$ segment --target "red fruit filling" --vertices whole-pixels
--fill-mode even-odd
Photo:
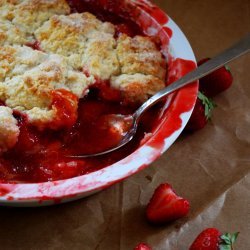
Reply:
[[[112,153],[100,157],[96,157],[76,160],[66,156],[84,153],[92,153],[107,149],[118,143],[121,138],[121,131],[128,129],[129,123],[124,123],[120,126],[116,127],[111,126],[114,121],[119,124],[119,115],[128,115],[134,113],[135,107],[126,106],[122,105],[118,102],[114,102],[102,100],[98,97],[101,90],[91,90],[88,96],[79,102],[78,113],[78,118],[74,125],[67,129],[62,129],[58,131],[48,130],[40,131],[28,124],[27,118],[17,113],[15,115],[19,122],[20,134],[18,142],[15,147],[4,154],[0,159],[0,182],[40,182],[64,179],[89,173],[103,168],[122,159],[134,151],[139,145],[145,134],[151,132],[154,128],[160,112],[159,106],[149,111],[143,119],[136,137],[136,139],[123,148]],[[75,120],[75,112],[70,113],[71,104],[62,102],[58,93],[55,93],[55,104],[60,112],[60,123],[64,118],[69,124]],[[72,120],[67,117],[73,114]]]

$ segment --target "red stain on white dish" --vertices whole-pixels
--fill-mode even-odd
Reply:
[[[194,85],[189,86],[182,90],[177,93],[171,103],[169,108],[165,111],[164,116],[166,118],[160,126],[161,127],[158,132],[157,135],[152,137],[148,144],[149,145],[156,148],[160,151],[164,148],[164,138],[168,137],[176,131],[178,131],[182,126],[182,120],[180,114],[190,111],[193,106],[193,100],[197,95],[197,91],[195,88],[196,82]],[[168,85],[175,81],[179,79],[186,74],[196,68],[196,64],[192,61],[179,58],[170,60],[169,69],[167,85]]]
[[[166,27],[163,27],[163,30],[168,34],[169,38],[171,38],[173,34],[173,32],[170,28]]]
[[[4,187],[0,187],[0,196],[3,196],[7,195],[10,191],[10,190]]]
[[[165,12],[164,12],[157,6],[153,4],[148,1],[138,1],[137,6],[138,6],[145,11],[152,17],[156,20],[158,24],[163,25],[167,23],[169,19]]]

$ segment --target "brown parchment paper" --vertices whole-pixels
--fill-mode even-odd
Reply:
[[[145,170],[123,182],[91,197],[71,203],[51,207],[26,209],[0,208],[0,249],[79,249],[126,250],[132,249],[138,242],[146,242],[155,249],[186,250],[199,232],[208,227],[217,227],[223,232],[241,231],[235,250],[250,250],[250,90],[250,56],[248,55],[230,64],[234,78],[234,83],[231,89],[214,99],[218,105],[214,112],[212,122],[202,130],[192,135],[180,137],[167,153]],[[250,29],[250,0],[159,0],[155,2],[163,8],[176,22],[184,31],[191,43],[197,58],[212,57],[244,36]],[[158,227],[153,227],[147,224],[144,217],[144,209],[155,188],[162,182],[170,182],[179,194],[189,199],[191,203],[191,211],[188,217],[169,225]]]

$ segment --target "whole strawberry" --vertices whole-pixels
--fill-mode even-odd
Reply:
[[[224,66],[204,77],[200,79],[199,84],[200,82],[199,89],[200,91],[204,93],[207,97],[213,97],[229,88],[232,84],[233,80],[233,77],[228,67]],[[211,59],[210,58],[206,58],[198,62],[199,66],[204,63]]]
[[[205,95],[200,92],[199,91],[198,96],[193,112],[189,121],[186,127],[185,128],[186,131],[192,131],[190,132],[196,131],[202,129],[206,125],[208,121],[211,117],[212,111],[215,106],[215,105],[210,98],[209,100]]]
[[[155,191],[146,209],[146,215],[147,219],[150,223],[157,224],[162,224],[168,222],[170,222],[183,217],[187,215],[189,211],[190,206],[188,201],[187,200],[180,197],[176,194],[170,185],[166,183],[167,184],[161,184]]]
[[[233,250],[233,245],[235,242],[237,238],[239,233],[238,232],[231,235],[232,234],[227,233],[223,235],[222,235],[218,229],[214,228],[208,228],[201,232],[197,237],[189,249],[190,250]]]
[[[152,250],[152,248],[146,244],[144,243],[140,243],[133,249],[136,250]]]

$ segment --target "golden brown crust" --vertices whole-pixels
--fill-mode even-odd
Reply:
[[[123,95],[123,98],[127,101],[125,102],[134,103],[142,103],[146,101],[146,100],[157,92],[164,88],[165,85],[163,81],[157,77],[150,75],[146,75],[137,73],[137,74],[130,75],[124,74],[119,76],[113,77],[112,77],[111,81],[111,85],[112,87],[120,90]]]
[[[120,72],[119,62],[116,53],[115,49],[116,45],[116,41],[108,35],[104,34],[98,34],[91,39],[90,38],[86,44],[86,47],[83,54],[82,63],[87,71],[100,79],[104,80],[108,80],[113,75],[118,75]]]
[[[0,81],[4,81],[6,77],[11,78],[17,75],[22,75],[26,71],[31,69],[38,65],[49,57],[50,56],[40,51],[37,51],[25,46],[0,46]]]
[[[155,76],[164,81],[166,74],[166,63],[160,52],[157,48],[154,42],[152,42],[150,38],[146,37],[139,36],[135,36],[134,38],[129,37],[124,34],[118,38],[117,52],[120,64],[121,64],[121,70],[122,74],[134,74],[138,73]]]

